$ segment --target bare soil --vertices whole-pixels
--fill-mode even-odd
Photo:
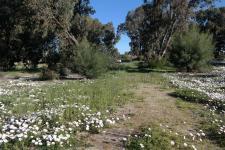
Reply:
[[[106,129],[102,132],[98,134],[92,134],[87,136],[86,140],[90,147],[84,149],[95,150],[120,150],[124,149],[124,143],[123,138],[127,138],[131,134],[137,132],[142,126],[149,125],[154,125],[159,124],[166,125],[172,130],[182,134],[183,135],[187,135],[191,132],[193,132],[199,122],[198,118],[195,116],[191,110],[182,110],[177,107],[176,103],[176,99],[168,95],[173,91],[165,90],[161,90],[159,86],[152,85],[142,84],[134,91],[137,97],[143,97],[143,100],[137,101],[139,102],[130,103],[121,108],[119,108],[115,115],[121,117],[124,115],[126,116],[130,116],[130,119],[124,120],[126,121],[121,122],[110,128]],[[208,142],[200,145],[200,149],[219,149],[214,145],[208,141]]]

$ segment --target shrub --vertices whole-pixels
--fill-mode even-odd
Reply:
[[[131,62],[132,60],[132,56],[130,54],[126,53],[122,56],[122,62]]]
[[[167,67],[169,63],[168,64],[167,58],[163,58],[159,60],[160,59],[155,58],[157,59],[153,59],[149,60],[148,65],[150,68],[159,69],[163,69]]]
[[[203,71],[207,68],[209,67],[209,61],[212,59],[214,46],[212,40],[212,36],[207,33],[200,33],[199,29],[195,27],[192,27],[189,31],[180,35],[176,35],[173,40],[172,46],[172,50],[170,56],[170,60],[175,67],[181,71],[189,71],[187,72],[196,71]]]
[[[59,79],[59,75],[54,71],[46,68],[44,68],[41,73],[40,75],[40,79],[43,80],[52,80]]]
[[[101,51],[101,49],[92,45],[88,42],[85,40],[78,45],[80,46],[73,47],[66,51],[70,53],[70,55],[66,57],[64,57],[62,64],[66,65],[66,66],[74,72],[84,75],[89,78],[95,78],[102,74],[102,73],[106,72],[112,59],[110,59],[110,56],[105,53]]]
[[[67,68],[63,67],[62,66],[59,70],[59,73],[61,77],[65,77],[69,75],[71,72],[71,70]]]

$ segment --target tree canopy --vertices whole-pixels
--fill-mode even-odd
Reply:
[[[188,29],[189,24],[193,24],[193,18],[196,18],[196,12],[200,12],[197,10],[202,10],[209,9],[213,8],[215,0],[181,0],[183,1],[175,0],[155,0],[147,1],[149,0],[144,0],[144,5],[141,6],[134,10],[129,12],[126,18],[125,23],[121,24],[118,28],[121,33],[126,33],[130,37],[131,41],[130,43],[131,47],[131,51],[136,55],[144,55],[147,60],[154,58],[159,59],[163,58],[168,53],[168,49],[170,45],[172,36],[177,32],[183,31]]]
[[[196,16],[196,20],[200,27],[202,31],[208,31],[213,34],[214,40],[214,41],[216,44],[216,51],[214,52],[216,57],[217,58],[219,59],[224,58],[225,52],[225,7],[220,7],[222,8],[215,8],[204,10],[199,11]]]
[[[95,13],[94,9],[90,4],[90,0],[31,0],[14,0],[10,1],[6,0],[0,0],[0,27],[1,31],[0,36],[0,50],[1,60],[0,66],[6,69],[12,68],[15,62],[19,62],[21,61],[29,67],[35,67],[41,61],[49,60],[50,65],[55,65],[60,59],[59,55],[63,53],[63,51],[69,47],[78,46],[83,39],[86,39],[93,44],[100,46],[106,51],[112,53],[118,53],[114,46],[118,40],[118,38],[114,30],[112,23],[104,24],[97,20],[90,17],[91,14]]]

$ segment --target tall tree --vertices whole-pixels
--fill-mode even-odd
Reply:
[[[194,12],[202,8],[208,8],[212,6],[215,0],[156,0],[144,0],[144,5],[140,7],[135,10],[128,13],[125,23],[119,26],[119,31],[125,31],[131,39],[131,43],[130,43],[132,51],[136,54],[143,54],[147,60],[155,59],[159,60],[166,56],[169,47],[171,42],[172,37],[175,32],[187,29],[188,23],[192,21],[194,17]]]
[[[214,39],[216,46],[215,57],[219,59],[222,58],[224,58],[225,52],[225,7],[220,7],[222,8],[213,8],[205,10],[198,11],[196,16],[196,20],[202,31],[208,31],[213,34]]]
[[[145,55],[147,60],[152,59],[160,59],[165,56],[169,46],[172,36],[175,32],[183,27],[187,20],[188,14],[189,13],[187,1],[167,0],[158,0],[156,1],[152,1],[151,3],[147,3],[134,11],[128,14],[124,29],[127,31],[129,38],[130,36],[132,41],[131,43],[137,50],[141,50],[141,53]]]
[[[21,41],[16,35],[21,32],[20,27],[17,26],[18,23],[19,25],[20,10],[21,10],[22,0],[14,0],[10,1],[6,0],[0,0],[0,47],[0,67],[3,69],[8,69],[12,67],[13,67],[14,63],[15,62],[20,60],[20,51],[17,50],[20,49],[22,43]]]
[[[141,33],[140,35],[140,33],[142,26],[142,24],[144,20],[144,8],[142,7],[140,7],[136,9],[136,10],[128,12],[128,14],[126,18],[126,22],[120,25],[119,24],[118,30],[119,34],[124,33],[125,33],[129,36],[131,40],[130,45],[132,54],[137,56],[142,54]]]
[[[95,12],[94,8],[91,6],[90,5],[90,0],[80,0],[75,4],[74,9],[74,14],[78,14],[84,16],[89,16],[90,14],[94,14]]]
[[[91,15],[95,13],[95,10],[90,5],[90,0],[79,0],[75,7],[74,11],[74,15],[72,19],[71,33],[80,41],[81,41],[85,38],[91,43],[101,47],[101,49],[105,51],[105,52],[114,53],[113,51],[117,50],[114,47],[118,40],[118,37],[115,32],[112,23],[102,24],[99,20],[91,18],[90,14]]]
[[[78,0],[70,0],[66,1],[62,0],[32,0],[34,1],[26,0],[14,0],[10,1],[6,0],[0,0],[0,10],[1,20],[0,27],[2,32],[0,38],[3,44],[1,44],[1,55],[3,55],[2,59],[8,60],[10,67],[13,66],[14,62],[22,61],[26,63],[32,62],[30,63],[35,66],[39,61],[42,57],[43,53],[43,44],[51,38],[57,37],[61,40],[61,45],[66,44],[74,44],[78,45],[78,42],[73,35],[69,31],[71,23],[70,23],[72,18],[74,14],[74,7]]]
[[[83,38],[87,36],[87,29],[90,18],[90,14],[91,15],[95,13],[95,11],[91,5],[90,7],[90,0],[77,0],[79,1],[75,4],[73,14],[74,12],[73,17],[71,21],[71,32],[77,39],[81,41]]]

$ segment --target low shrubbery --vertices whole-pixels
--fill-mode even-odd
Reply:
[[[170,54],[170,60],[175,67],[180,71],[189,71],[187,72],[196,71],[205,71],[208,67],[209,69],[209,61],[212,60],[213,56],[214,45],[213,42],[212,37],[210,34],[206,33],[201,33],[198,28],[194,27],[192,27],[188,32],[181,34],[175,36],[173,40],[172,49],[171,53]]]
[[[59,69],[59,73],[61,77],[65,77],[69,75],[71,72],[71,70],[67,68],[63,67]]]
[[[127,53],[126,52],[123,56],[122,54],[122,62],[131,62],[133,60],[132,55],[131,55]]]
[[[164,58],[160,59],[153,59],[149,60],[147,64],[150,69],[164,70],[171,71],[175,71],[175,69],[172,64],[168,61],[168,58]]]
[[[92,45],[88,42],[85,40],[79,44],[79,46],[69,48],[73,50],[69,50],[67,51],[71,53],[65,54],[62,60],[62,64],[63,64],[74,72],[84,75],[89,78],[95,78],[102,74],[106,72],[108,68],[110,63],[112,60],[108,54],[103,52],[99,47]]]
[[[59,79],[59,75],[56,71],[45,68],[44,68],[41,73],[40,75],[40,79],[43,80],[52,80]]]
[[[167,60],[165,59],[160,59],[162,60],[157,59],[153,59],[149,61],[148,64],[150,68],[162,68],[168,64]]]
[[[77,53],[77,55],[75,59],[74,69],[80,73],[84,75],[85,75],[90,78],[94,78],[98,76],[106,71],[109,64],[109,60],[107,55],[95,48],[90,46],[91,45],[82,45],[78,48],[81,50]]]

